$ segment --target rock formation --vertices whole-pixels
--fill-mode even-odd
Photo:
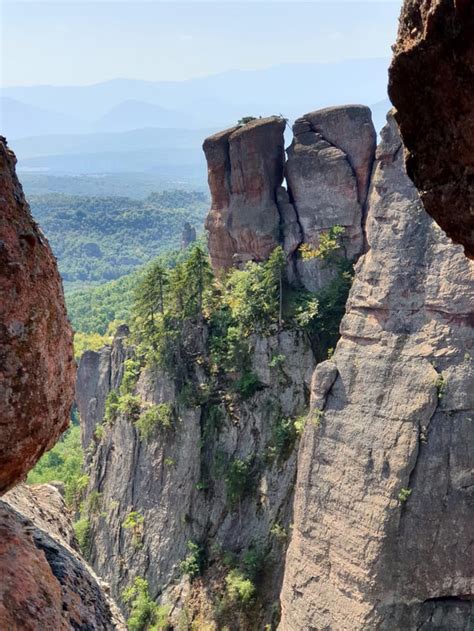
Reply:
[[[190,245],[196,241],[196,229],[188,222],[186,222],[183,227],[181,239],[181,248],[184,249],[188,248]]]
[[[390,117],[379,146],[369,194],[367,226],[368,253],[357,263],[356,275],[341,328],[342,336],[332,360],[317,366],[312,385],[312,408],[299,452],[292,541],[288,550],[282,597],[281,630],[311,629],[354,630],[371,629],[468,629],[473,622],[472,524],[474,520],[472,493],[474,386],[474,265],[463,256],[462,248],[451,243],[421,207],[418,194],[403,170],[403,150],[394,120]]]
[[[126,338],[129,334],[129,328],[125,325],[121,325],[116,332],[113,347],[105,346],[100,353],[92,351],[86,351],[82,356],[78,367],[76,385],[76,402],[81,416],[81,435],[82,445],[85,450],[91,442],[95,428],[102,421],[104,414],[106,397],[111,390],[117,390],[122,379],[124,362],[128,357],[125,344]]]
[[[75,370],[72,347],[72,332],[66,316],[62,288],[54,257],[45,238],[33,220],[15,172],[16,157],[7,147],[5,139],[0,137],[0,425],[0,493],[4,492],[24,477],[46,450],[52,447],[69,422],[69,414],[73,399]]]
[[[283,180],[285,120],[276,117],[256,119],[244,125],[235,127],[207,138],[203,146],[208,164],[208,179],[212,200],[211,209],[206,222],[206,227],[209,233],[209,250],[213,267],[217,269],[226,269],[250,260],[264,261],[279,242],[280,219],[276,199],[276,190]]]
[[[296,121],[293,127],[294,139],[289,149],[285,171],[289,195],[301,230],[301,242],[317,248],[320,241],[320,235],[336,225],[344,228],[343,241],[346,257],[354,261],[363,251],[363,219],[369,179],[375,154],[376,136],[369,108],[361,106],[347,106],[330,108],[307,114]],[[324,262],[315,258],[307,262],[296,256],[297,273],[302,283],[310,290],[315,291],[326,283],[332,273]]]
[[[125,631],[126,627],[122,616],[116,606],[106,594],[106,588],[97,578],[75,550],[74,534],[65,504],[57,490],[49,484],[35,487],[20,486],[7,493],[0,502],[0,616],[1,628],[10,631],[36,631],[40,629],[49,629],[56,631],[68,631],[72,629],[87,629],[101,631]]]
[[[280,119],[263,119],[215,135],[205,141],[204,146],[208,165],[212,204],[206,225],[209,237],[209,251],[215,270],[252,260],[263,261],[278,244],[283,246],[289,260],[289,275],[312,291],[318,290],[330,280],[333,274],[325,262],[317,259],[303,260],[297,250],[303,243],[315,249],[319,246],[321,235],[336,225],[345,229],[342,240],[346,257],[352,260],[361,254],[363,247],[363,218],[369,180],[375,153],[376,136],[369,108],[357,105],[331,108],[306,114],[295,122],[293,129],[294,140],[289,148],[286,165],[282,149],[284,122]],[[281,186],[284,171],[287,189]]]
[[[105,424],[103,438],[92,442],[94,452],[89,463],[90,484],[87,494],[100,493],[100,506],[89,514],[92,545],[89,558],[97,572],[110,582],[114,596],[119,599],[124,588],[138,576],[148,579],[151,595],[172,606],[175,618],[185,610],[192,611],[196,589],[202,600],[209,599],[211,611],[207,623],[212,624],[212,611],[227,572],[222,559],[230,555],[242,555],[250,550],[264,551],[270,561],[265,577],[265,592],[254,615],[261,627],[271,622],[282,579],[284,542],[270,532],[277,522],[283,530],[289,526],[296,460],[295,452],[282,459],[265,460],[277,418],[291,418],[305,412],[314,358],[305,336],[292,332],[283,332],[278,335],[253,339],[252,369],[261,383],[260,390],[246,401],[232,395],[232,390],[213,395],[211,403],[199,406],[192,402],[183,402],[172,379],[160,370],[142,370],[136,389],[143,409],[153,404],[171,403],[178,412],[174,430],[157,430],[148,439],[141,436],[129,415],[122,413],[110,424]],[[230,506],[225,479],[229,468],[237,460],[251,463],[255,489],[238,506]],[[205,548],[210,569],[200,592],[199,582],[191,586],[179,567],[188,554],[188,541],[197,542]],[[81,417],[89,420],[84,430],[91,433],[88,396],[95,400],[96,395],[82,376],[92,361],[88,352],[79,364],[78,403]],[[123,369],[122,340],[118,338],[111,348],[95,354],[94,365],[109,365],[108,372],[119,375]],[[206,358],[206,329],[194,328],[188,341],[194,355]],[[202,362],[194,364],[192,381],[197,384],[208,382]],[[124,527],[125,520],[132,512],[143,520],[136,529]],[[216,573],[222,577],[215,592],[210,588]],[[283,358],[281,366],[271,366],[271,359],[276,356]],[[228,629],[244,629],[233,620]]]
[[[420,191],[422,200],[427,211],[456,243],[461,243],[470,257],[474,257],[474,39],[474,4],[469,0],[404,0],[397,42],[394,48],[395,55],[390,71],[389,91],[391,99],[398,111],[397,116],[406,150],[407,171]]]

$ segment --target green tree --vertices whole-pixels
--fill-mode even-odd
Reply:
[[[135,317],[139,319],[143,332],[153,340],[156,333],[157,319],[158,315],[163,315],[165,306],[165,293],[168,282],[168,272],[160,261],[155,261],[149,268],[137,285],[134,298],[134,309]]]
[[[204,292],[209,286],[213,279],[213,274],[209,262],[208,257],[200,245],[196,245],[192,249],[189,257],[184,264],[184,272],[185,286],[187,289],[187,294],[186,315],[202,315],[203,296]]]

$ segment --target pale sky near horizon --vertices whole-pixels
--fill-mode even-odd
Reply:
[[[280,0],[269,2],[251,0],[236,2],[225,0],[210,2],[191,0],[180,2],[103,0],[92,2],[65,0],[59,2],[0,0],[1,36],[1,86],[44,84],[69,85],[88,84],[120,77],[151,80],[182,80],[221,72],[231,69],[259,69],[283,63],[339,61],[345,59],[390,56],[390,47],[395,38],[401,0],[373,0],[362,2],[357,0],[300,2]]]

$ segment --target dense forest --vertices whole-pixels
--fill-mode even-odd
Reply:
[[[99,283],[121,277],[157,256],[160,252],[179,245],[184,224],[188,222],[198,228],[202,225],[208,205],[207,197],[203,192],[176,190],[150,194],[144,201],[123,197],[85,197],[54,194],[50,195],[30,196],[29,200],[33,214],[42,227],[58,260],[59,268],[67,290],[79,285]]]

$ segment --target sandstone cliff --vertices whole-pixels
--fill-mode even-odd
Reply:
[[[468,629],[473,623],[473,569],[471,552],[473,514],[472,492],[474,385],[474,266],[424,212],[415,189],[403,171],[402,145],[391,116],[379,146],[368,199],[367,239],[369,250],[359,262],[341,329],[342,336],[332,361],[318,365],[313,379],[312,408],[317,422],[308,422],[299,453],[293,536],[287,557],[283,589],[281,629],[323,629],[342,630],[373,629]]]
[[[0,136],[0,425],[0,493],[5,492],[26,475],[46,449],[51,448],[68,425],[73,396],[75,371],[72,347],[72,332],[66,316],[62,287],[55,260],[45,238],[32,218],[15,171],[16,157],[7,147],[5,139]]]
[[[405,146],[408,173],[420,191],[422,200],[427,211],[456,243],[461,243],[470,257],[474,257],[474,186],[473,181],[474,159],[474,36],[474,4],[469,0],[404,0],[394,58],[390,71],[389,91],[391,99],[398,111],[397,116]]]
[[[54,487],[47,485],[33,487],[21,486],[14,489],[4,496],[0,502],[0,627],[9,631],[33,631],[50,629],[56,631],[68,631],[72,629],[87,629],[101,631],[125,631],[126,627],[122,616],[116,606],[106,594],[106,586],[99,581],[75,550],[74,532],[63,499]]]

